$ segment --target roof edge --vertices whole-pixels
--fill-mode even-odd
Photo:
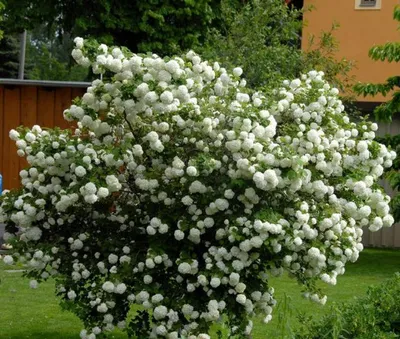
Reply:
[[[63,87],[86,88],[92,85],[90,82],[81,82],[63,81],[59,81],[37,80],[32,80],[12,79],[0,78],[0,85],[24,86],[32,86],[55,87]]]

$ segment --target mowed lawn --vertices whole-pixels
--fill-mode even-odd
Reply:
[[[276,338],[284,338],[289,337],[289,328],[295,328],[297,324],[297,314],[300,312],[318,317],[329,310],[329,306],[334,302],[350,301],[353,297],[363,295],[369,286],[379,284],[400,270],[400,250],[365,249],[356,263],[347,265],[346,275],[339,277],[337,286],[320,285],[329,297],[326,306],[320,306],[302,298],[301,293],[301,287],[293,280],[285,276],[272,280],[270,285],[274,287],[279,306],[274,312],[274,319],[265,326],[260,319],[254,319],[253,339]],[[22,277],[20,272],[7,272],[10,268],[0,263],[0,339],[19,339],[25,338],[50,339],[66,339],[79,338],[79,333],[82,328],[82,324],[73,314],[61,310],[54,294],[54,284],[50,281],[41,285],[35,290],[29,289],[29,280]],[[123,333],[117,332],[109,335],[109,338],[128,338]]]

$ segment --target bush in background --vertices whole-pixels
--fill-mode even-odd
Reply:
[[[312,70],[323,71],[327,81],[351,98],[351,85],[353,80],[350,73],[354,63],[345,59],[337,60],[335,54],[339,47],[333,32],[340,27],[334,23],[331,29],[317,37],[313,36],[304,44],[304,50],[301,49],[302,32],[303,22],[302,17],[304,12],[313,8],[299,10],[285,6],[281,0],[248,0],[244,6],[233,6],[232,0],[222,0],[221,5],[222,16],[224,20],[221,24],[222,28],[215,28],[211,29],[204,47],[199,49],[200,53],[207,59],[217,59],[225,66],[232,67],[239,65],[243,68],[244,74],[249,86],[255,88],[263,87],[265,89],[279,87],[284,79],[299,77],[301,73],[305,73]]]
[[[336,339],[343,338],[384,339],[400,337],[400,274],[396,273],[395,277],[378,286],[370,287],[365,297],[355,299],[352,301],[331,307],[331,311],[320,320],[314,321],[309,318],[301,318],[299,322],[303,324],[299,331],[295,331],[295,338],[302,339],[314,339],[329,338]]]
[[[219,60],[226,66],[241,65],[250,87],[270,86],[271,88],[277,85],[285,78],[293,78],[300,74],[302,67],[301,63],[300,36],[302,24],[301,18],[302,12],[297,10],[291,10],[283,4],[282,0],[252,0],[240,7],[232,7],[230,0],[221,0],[222,17],[224,18],[223,27],[219,29],[215,28],[210,31],[204,50],[200,53],[207,59],[214,59]]]

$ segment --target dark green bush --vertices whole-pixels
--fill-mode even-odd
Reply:
[[[280,85],[283,79],[294,78],[303,71],[301,62],[300,35],[302,24],[301,18],[302,12],[296,10],[290,11],[282,0],[252,0],[245,2],[244,6],[232,6],[232,0],[221,0],[221,16],[225,19],[220,29],[215,28],[211,30],[204,47],[200,52],[204,58],[222,61],[224,66],[230,67],[239,65],[243,68],[244,74],[249,86],[255,88],[266,86],[273,88]]]
[[[300,321],[302,325],[295,335],[295,338],[304,339],[339,338],[385,339],[390,338],[400,338],[400,273],[396,273],[395,277],[376,287],[370,287],[365,297],[355,299],[350,302],[332,306],[329,313],[319,320],[313,320],[310,318],[300,317]]]

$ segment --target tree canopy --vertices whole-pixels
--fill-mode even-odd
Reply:
[[[71,37],[68,33],[64,34],[62,41],[56,37],[55,30],[49,35],[46,33],[48,27],[41,25],[30,31],[27,38],[26,63],[31,66],[30,69],[25,69],[26,77],[30,79],[45,80],[83,81],[90,79],[89,72],[80,66],[72,63],[70,52],[73,44]]]
[[[18,74],[19,58],[18,60],[19,45],[19,41],[15,35],[7,35],[0,40],[0,78],[17,78]]]
[[[219,0],[159,0],[141,1],[119,0],[75,0],[71,1],[57,0],[45,0],[41,1],[27,0],[6,0],[3,26],[9,31],[19,32],[25,29],[31,30],[41,24],[45,24],[49,27],[57,26],[59,36],[68,33],[74,36],[96,37],[99,41],[126,46],[135,51],[145,52],[150,51],[162,54],[176,53],[180,49],[188,49],[201,44],[209,25],[218,25],[219,15]]]

